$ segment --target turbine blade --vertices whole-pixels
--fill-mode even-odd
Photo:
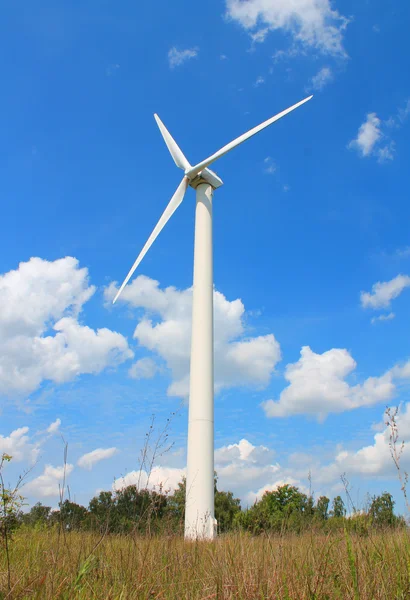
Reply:
[[[170,153],[176,165],[181,169],[186,170],[191,168],[190,164],[177,144],[157,114],[153,114],[162,135]]]
[[[312,95],[281,112],[245,133],[223,147],[215,153],[200,163],[185,171],[186,175],[192,180],[196,175],[215,161],[227,153],[231,150],[273,123],[289,113],[311,99]]]
[[[113,301],[113,305],[118,298],[136,269],[151,246],[172,215],[182,202],[188,186],[188,179],[185,175],[176,191],[147,241],[117,293]]]

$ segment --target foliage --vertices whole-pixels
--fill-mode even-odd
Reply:
[[[44,506],[41,502],[37,502],[30,510],[28,513],[24,514],[22,518],[22,522],[27,525],[40,527],[50,523],[51,519],[51,507],[48,506]]]
[[[346,515],[346,510],[344,502],[340,495],[337,495],[333,500],[331,513],[330,513],[332,517],[338,518],[343,517]]]
[[[53,520],[55,521],[59,520],[65,529],[69,531],[82,529],[87,513],[87,509],[81,505],[78,504],[67,499],[64,501],[59,503],[59,511],[56,511],[53,515]]]
[[[397,521],[397,518],[394,514],[394,507],[395,503],[391,494],[385,491],[381,496],[374,496],[369,511],[369,515],[374,525],[381,527],[387,527],[395,525]]]
[[[296,487],[286,484],[264,494],[262,498],[247,510],[241,510],[239,499],[234,497],[232,492],[218,490],[215,476],[215,516],[218,521],[218,533],[225,533],[239,529],[254,534],[273,532],[279,533],[287,531],[299,534],[312,528],[330,532],[347,530],[362,535],[367,535],[372,527],[399,527],[405,524],[403,519],[393,514],[394,502],[391,495],[386,492],[378,497],[374,497],[368,511],[348,518],[341,496],[334,498],[331,511],[327,510],[331,501],[325,495],[318,498],[316,504],[311,496],[307,496]],[[184,477],[172,494],[165,494],[160,491],[139,490],[135,484],[116,491],[102,491],[90,501],[88,509],[68,499],[60,503],[57,511],[38,503],[22,517],[17,511],[13,517],[17,526],[21,522],[31,527],[42,527],[60,522],[66,532],[83,530],[107,533],[124,534],[132,532],[144,535],[167,533],[183,533],[186,481]]]
[[[9,594],[11,590],[11,576],[10,553],[10,543],[12,538],[12,534],[21,522],[21,515],[20,510],[24,503],[24,498],[19,492],[19,488],[24,478],[20,476],[14,488],[6,488],[4,482],[3,473],[4,465],[10,462],[12,457],[4,452],[0,457],[0,537],[4,545],[7,567],[7,580]]]
[[[328,509],[330,501],[326,496],[320,496],[317,501],[316,506],[315,515],[318,520],[320,520],[324,521],[328,519]]]
[[[314,514],[314,508],[311,497],[301,492],[297,487],[285,484],[272,491],[265,492],[260,501],[255,503],[255,505],[237,517],[237,522],[239,526],[252,533],[261,533],[269,530],[279,532],[285,529],[300,532],[310,523]]]

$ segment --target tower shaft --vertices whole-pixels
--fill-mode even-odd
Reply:
[[[196,187],[195,241],[194,250],[194,265],[190,383],[188,430],[187,465],[185,522],[185,539],[213,539],[216,532],[216,522],[214,516],[214,363],[213,340],[213,264],[212,241],[212,209],[213,187],[208,183],[200,180]]]

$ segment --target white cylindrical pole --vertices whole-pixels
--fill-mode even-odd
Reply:
[[[196,187],[196,203],[192,327],[188,432],[185,524],[185,539],[211,539],[215,536],[216,526],[214,515],[214,400],[213,347],[213,266],[212,243],[212,202],[213,190],[211,186],[202,180]]]

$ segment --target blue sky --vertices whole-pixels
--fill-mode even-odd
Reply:
[[[114,478],[132,483],[152,413],[159,432],[174,411],[170,434],[175,447],[158,460],[155,476],[171,488],[180,479],[185,463],[194,211],[194,194],[192,190],[150,251],[123,297],[113,308],[110,303],[115,285],[122,281],[181,179],[152,118],[157,111],[193,165],[238,135],[313,92],[314,99],[213,165],[225,184],[214,195],[214,248],[216,368],[215,431],[216,463],[222,489],[232,489],[246,505],[280,482],[288,481],[307,489],[310,469],[313,491],[333,496],[341,491],[340,475],[345,472],[359,505],[367,494],[393,491],[400,511],[404,507],[383,421],[384,407],[401,405],[398,421],[401,438],[410,441],[409,378],[410,261],[409,208],[410,57],[407,27],[410,9],[405,3],[320,1],[250,0],[212,0],[198,7],[191,2],[54,2],[41,0],[34,5],[23,1],[3,3],[1,24],[2,68],[0,189],[3,210],[0,226],[0,449],[15,456],[7,477],[11,479],[35,462],[25,488],[29,500],[56,505],[63,458],[62,434],[68,445],[70,494],[84,504],[100,489],[110,489]],[[410,465],[405,449],[402,466]]]

